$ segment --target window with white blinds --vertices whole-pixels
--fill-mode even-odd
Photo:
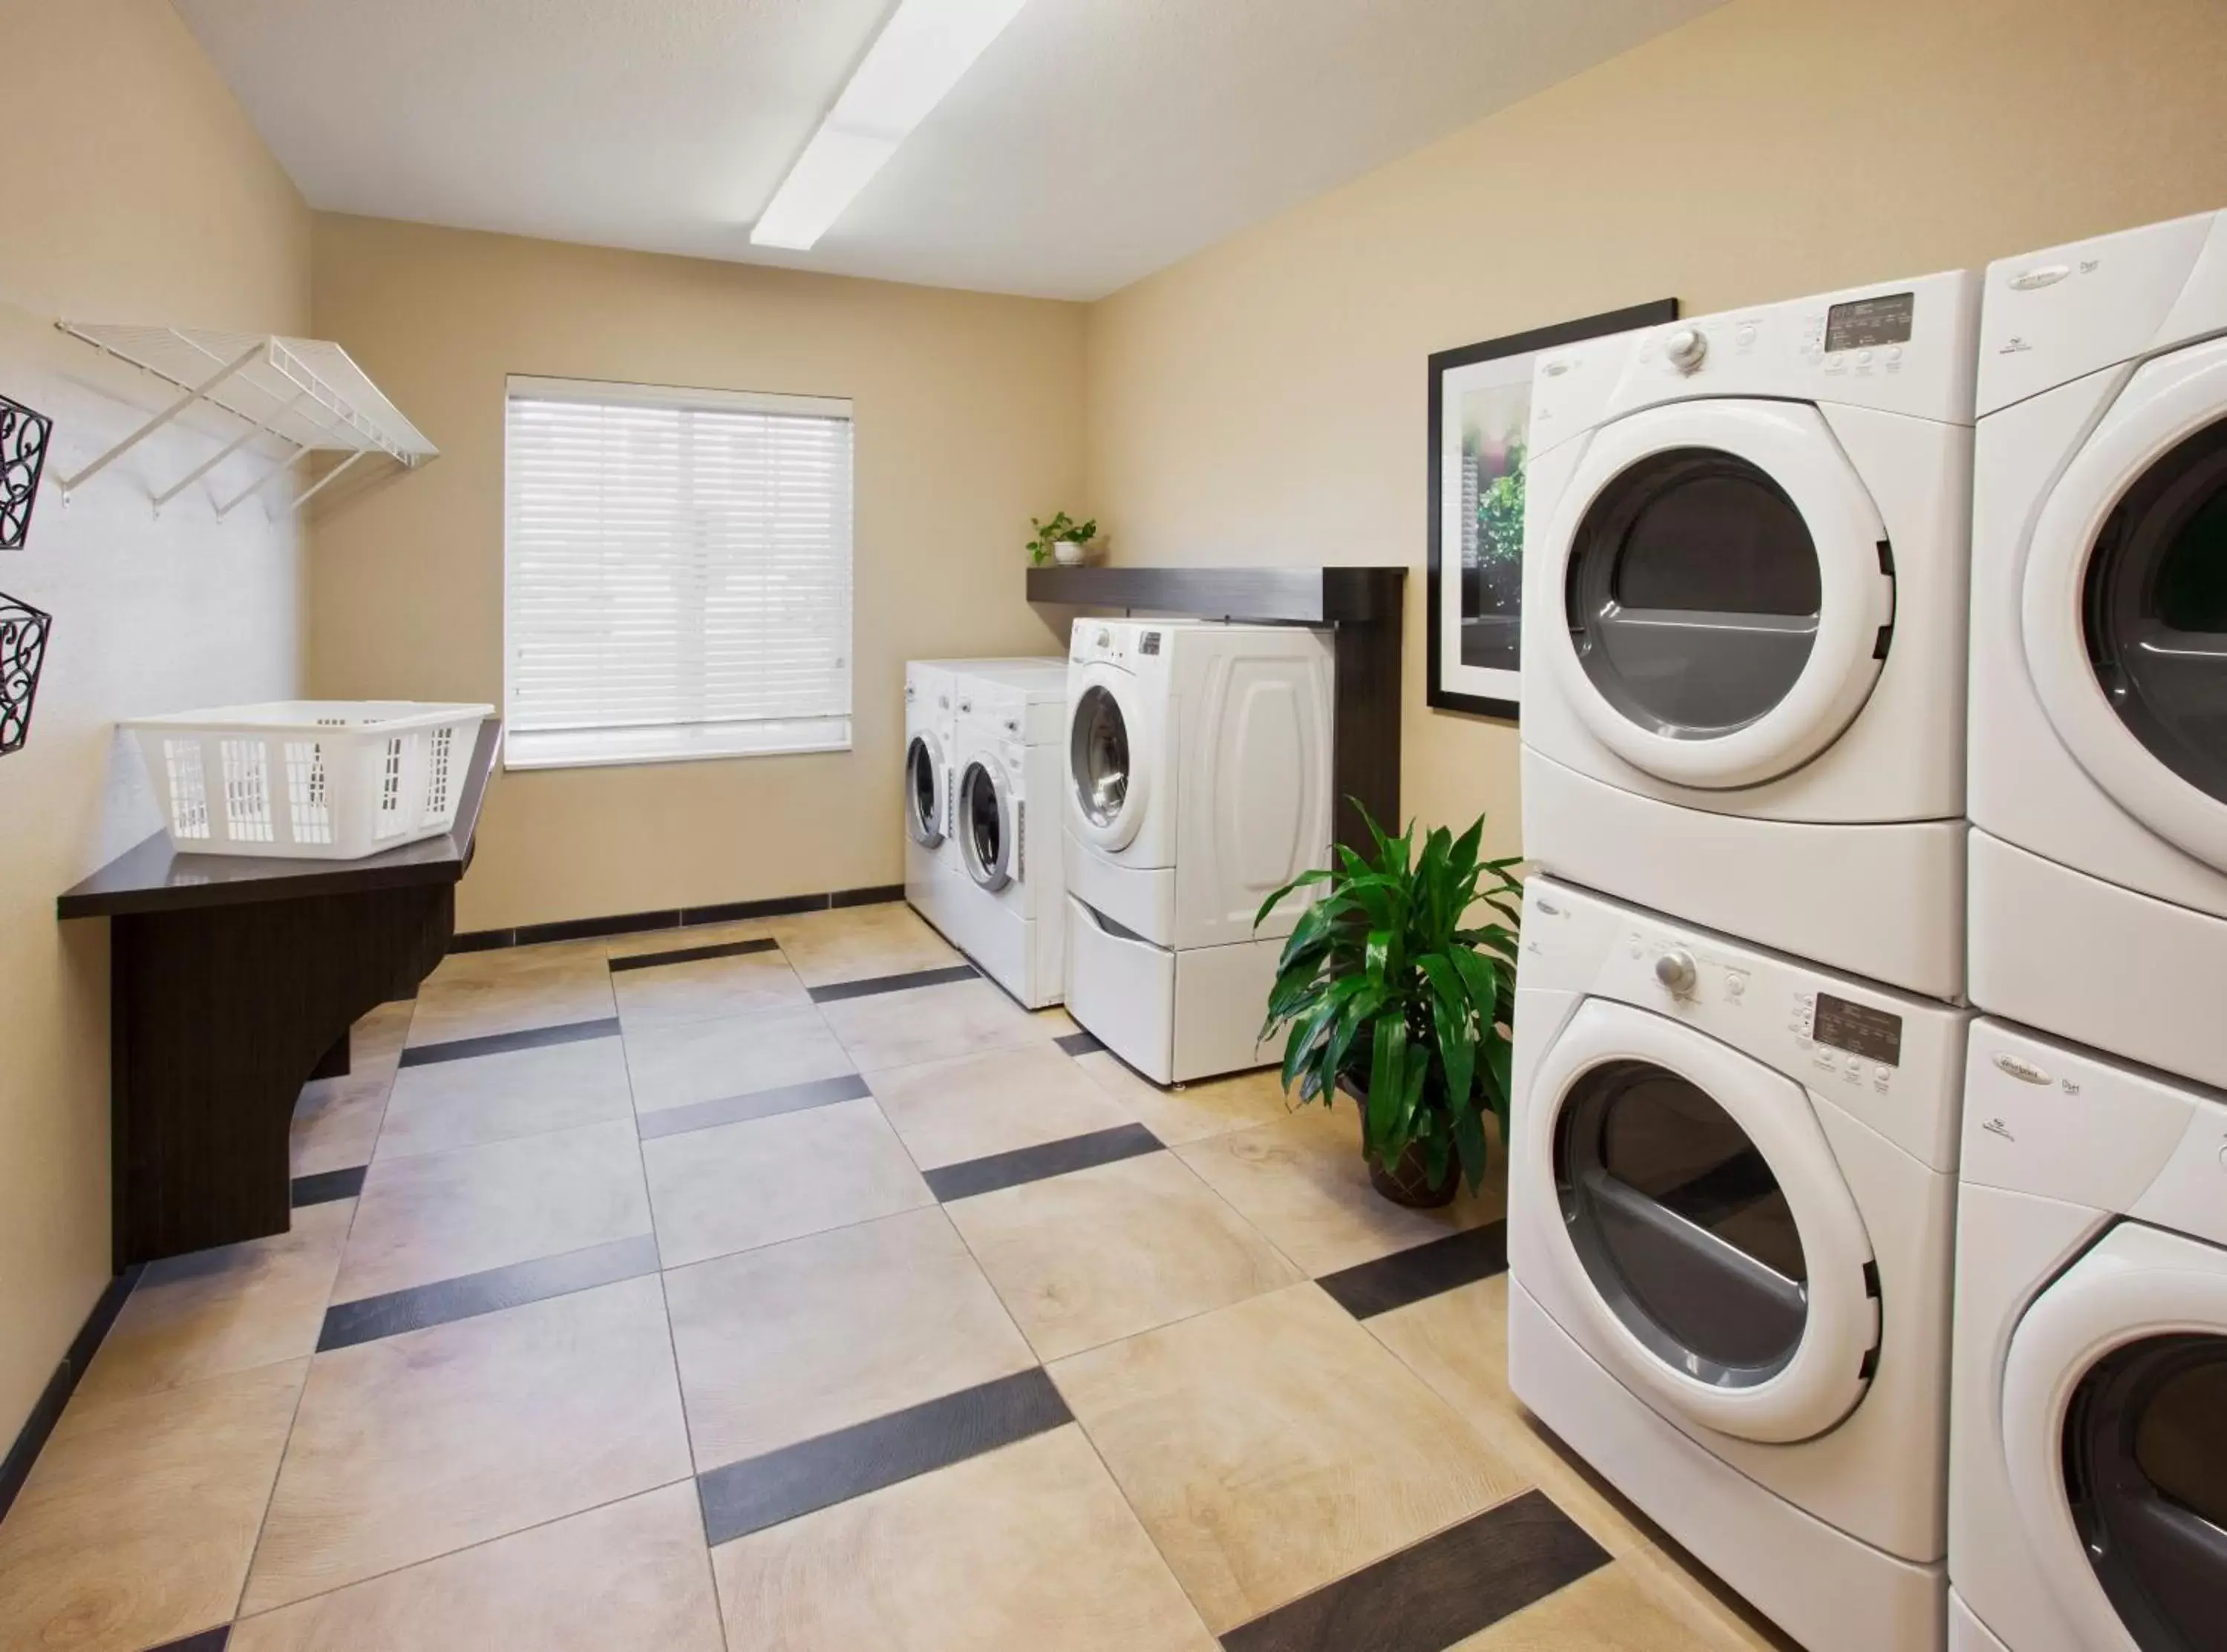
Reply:
[[[512,769],[624,763],[849,748],[851,707],[852,427],[849,401],[512,377],[508,382],[506,475],[506,764]]]

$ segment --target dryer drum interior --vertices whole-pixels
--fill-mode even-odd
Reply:
[[[1011,839],[1008,830],[1006,802],[996,773],[979,760],[968,764],[960,785],[958,827],[970,877],[980,886],[995,891],[1011,881]]]
[[[1070,769],[1079,803],[1086,817],[1097,827],[1110,826],[1121,813],[1131,773],[1130,742],[1122,713],[1112,692],[1101,686],[1092,686],[1077,700],[1070,731]]]
[[[2090,553],[2084,582],[2083,629],[2090,660],[2113,709],[2148,751],[2183,780],[2227,803],[2227,421],[2222,419],[2182,441],[2149,468],[2113,508]]]
[[[1726,1111],[1689,1080],[1651,1062],[1627,1058],[1591,1068],[1567,1093],[1557,1121],[1554,1165],[1564,1221],[1590,1281],[1625,1325],[1658,1357],[1678,1370],[1720,1387],[1750,1387],[1768,1381],[1792,1362],[1809,1321],[1808,1265],[1784,1191],[1754,1143]]]
[[[909,742],[906,760],[907,829],[915,841],[932,848],[941,840],[943,833],[938,803],[939,787],[935,759],[926,740],[916,736]]]
[[[2147,1337],[2113,1350],[2083,1377],[2067,1411],[2062,1449],[2067,1495],[2083,1546],[2111,1604],[2143,1652],[2227,1652],[2227,1336],[2177,1334]]]
[[[1598,494],[1580,523],[1568,560],[1565,598],[1573,642],[1585,671],[1607,701],[1632,723],[1665,737],[1700,740],[1723,737],[1758,720],[1782,701],[1802,675],[1815,643],[1822,603],[1822,579],[1815,539],[1791,498],[1764,470],[1747,460],[1715,449],[1695,447],[1660,451],[1623,471]]]

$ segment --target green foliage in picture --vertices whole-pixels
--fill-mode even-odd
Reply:
[[[1477,509],[1477,552],[1480,564],[1496,563],[1520,567],[1522,552],[1525,503],[1525,450],[1520,442],[1509,447],[1505,470],[1479,491]]]
[[[1331,868],[1311,870],[1267,897],[1255,926],[1294,891],[1319,887],[1323,894],[1302,915],[1283,948],[1261,1036],[1286,1028],[1282,1080],[1305,1100],[1330,1101],[1342,1081],[1362,1100],[1364,1145],[1371,1159],[1388,1169],[1416,1147],[1431,1183],[1440,1184],[1454,1162],[1473,1191],[1488,1167],[1484,1115],[1492,1114],[1506,1140],[1522,883],[1509,871],[1518,859],[1478,860],[1485,820],[1481,816],[1458,839],[1444,826],[1430,832],[1417,850],[1413,829],[1390,839],[1370,820],[1373,858],[1338,845]]]
[[[1086,545],[1095,537],[1098,528],[1094,520],[1077,524],[1062,510],[1048,520],[1031,520],[1036,535],[1026,544],[1032,564],[1042,564],[1052,557],[1054,546],[1062,542]]]

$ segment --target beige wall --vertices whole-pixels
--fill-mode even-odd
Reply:
[[[212,450],[206,430],[168,432],[92,482],[64,509],[55,482],[131,430],[166,396],[53,330],[57,316],[298,332],[308,322],[309,214],[165,0],[0,0],[0,392],[56,418],[52,457],[26,550],[0,552],[0,588],[57,616],[27,747],[0,760],[0,1448],[10,1441],[110,1274],[105,922],[56,923],[54,896],[112,852],[159,826],[133,755],[111,744],[118,718],[295,692],[299,644],[296,531],[250,507],[219,526],[206,490],[195,488],[154,520],[147,481],[165,488]],[[253,472],[235,462],[212,479],[227,489]]]
[[[897,883],[901,880],[902,667],[912,656],[1059,651],[1062,644],[1024,604],[1022,571],[1028,518],[1074,502],[1082,469],[1082,310],[1079,308],[321,214],[315,234],[316,331],[341,341],[443,451],[429,468],[341,494],[313,526],[311,673],[320,694],[501,699],[504,377],[521,373],[852,397],[856,418],[854,749],[847,753],[504,775],[489,795],[475,865],[460,892],[458,926],[474,928]]]
[[[1410,566],[1402,803],[1426,821],[1458,823],[1490,808],[1501,845],[1516,842],[1516,733],[1512,726],[1428,711],[1424,702],[1425,358],[1431,352],[1667,295],[1693,314],[1988,260],[2052,242],[2227,204],[2227,6],[2203,0],[1737,0],[1724,9],[1115,295],[1090,314],[1088,496],[1124,562],[1405,563]]]

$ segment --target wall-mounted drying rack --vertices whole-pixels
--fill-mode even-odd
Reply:
[[[156,512],[258,438],[272,437],[287,449],[249,485],[216,506],[219,519],[257,495],[308,453],[323,451],[348,456],[294,497],[287,510],[298,509],[366,456],[383,454],[406,468],[417,468],[439,450],[389,402],[340,346],[330,341],[176,328],[63,322],[55,323],[61,331],[178,389],[177,398],[81,470],[59,479],[63,500],[125,453],[198,404],[207,403],[240,419],[248,428],[152,500]]]

